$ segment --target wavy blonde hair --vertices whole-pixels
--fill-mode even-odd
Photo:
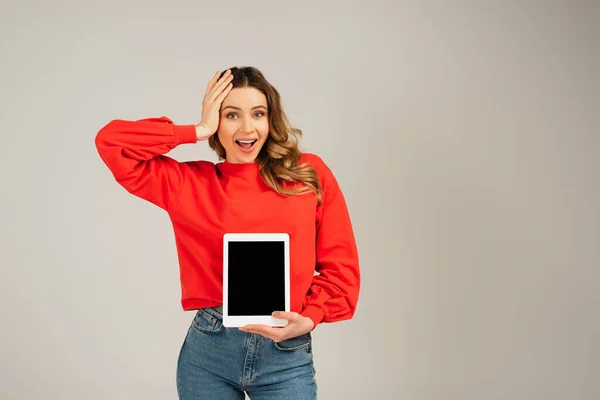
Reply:
[[[316,194],[319,205],[322,200],[322,188],[316,170],[307,163],[299,164],[301,153],[299,149],[299,142],[303,132],[299,129],[292,127],[288,118],[281,105],[280,94],[264,77],[260,70],[254,67],[232,67],[233,83],[232,89],[238,88],[251,87],[260,91],[266,96],[268,109],[269,123],[269,134],[255,161],[259,164],[259,170],[264,182],[282,195],[294,195],[312,192]],[[208,139],[209,146],[216,152],[220,160],[224,160],[226,156],[225,149],[219,140],[217,132]],[[300,187],[289,188],[288,184],[301,183]],[[226,70],[224,70],[219,78],[224,74]]]

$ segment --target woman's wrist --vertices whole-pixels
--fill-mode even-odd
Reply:
[[[197,141],[201,141],[204,140],[210,136],[208,129],[203,123],[198,123],[200,124],[195,125],[196,129],[196,135]]]

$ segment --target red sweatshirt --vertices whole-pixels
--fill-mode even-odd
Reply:
[[[318,204],[315,194],[282,196],[263,182],[257,164],[236,164],[225,161],[216,164],[208,161],[179,162],[165,155],[178,145],[197,142],[195,125],[175,125],[167,116],[134,121],[112,120],[98,132],[95,142],[99,154],[119,184],[131,193],[156,205],[167,211],[173,226],[176,242],[182,291],[181,303],[184,311],[222,305],[222,289],[223,234],[230,232],[241,233],[286,232],[290,237],[290,268],[291,310],[312,319],[316,326],[321,322],[332,322],[350,319],[355,312],[359,293],[360,279],[358,255],[352,227],[344,197],[332,172],[320,158],[314,154],[304,153],[300,162],[309,161],[317,172],[323,188],[322,205]]]

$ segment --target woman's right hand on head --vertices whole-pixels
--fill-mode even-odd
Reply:
[[[231,90],[233,86],[231,82],[233,77],[231,71],[227,70],[219,80],[220,71],[218,71],[208,84],[206,93],[202,103],[202,115],[201,122],[196,125],[197,141],[206,140],[216,132],[219,124],[219,116],[221,104],[224,99]]]

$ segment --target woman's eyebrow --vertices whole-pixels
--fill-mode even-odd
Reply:
[[[224,110],[228,108],[232,108],[238,110],[242,110],[241,108],[234,106],[232,106],[230,105],[225,107],[221,110]],[[253,107],[250,109],[252,110],[259,108],[262,108],[267,109],[267,107],[263,105],[258,105]]]

